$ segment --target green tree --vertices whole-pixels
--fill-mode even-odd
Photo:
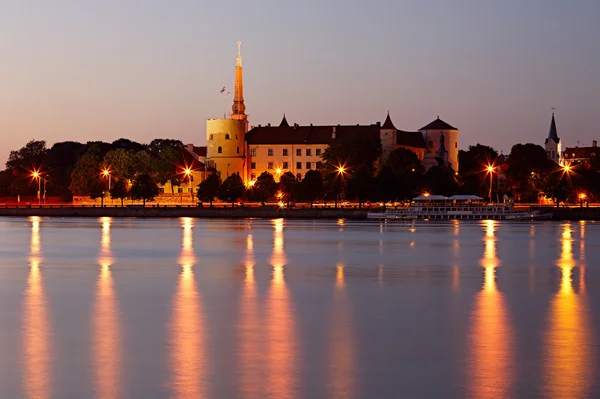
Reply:
[[[540,174],[535,174],[532,178],[538,190],[544,193],[545,196],[553,200],[557,207],[559,207],[561,202],[566,202],[572,190],[568,175],[564,174],[560,171],[555,171],[555,172]]]
[[[101,206],[104,206],[104,199],[106,187],[104,183],[104,182],[99,179],[95,178],[97,179],[93,179],[90,183],[90,191],[89,195],[92,200],[94,200],[100,198],[101,200]]]
[[[299,183],[295,175],[289,171],[281,175],[279,183],[279,190],[284,196],[289,207],[290,202],[295,202],[297,198]]]
[[[97,183],[100,178],[100,173],[101,159],[95,147],[91,147],[84,155],[79,158],[71,175],[71,182],[69,188],[73,195],[83,196],[92,194],[92,192],[97,191]]]
[[[213,201],[217,196],[219,192],[219,188],[221,185],[221,180],[216,173],[211,173],[205,180],[198,185],[197,197],[200,201],[205,202],[209,202],[211,208],[213,205]]]
[[[533,181],[533,176],[540,174],[546,174],[559,167],[555,163],[548,159],[547,155],[543,147],[535,144],[527,143],[529,144],[518,144],[512,147],[510,156],[507,162],[508,168],[506,172],[510,189],[522,200],[533,201],[537,199],[538,190]]]
[[[365,165],[360,165],[348,180],[347,192],[350,199],[357,199],[360,208],[366,200],[374,197],[374,180],[369,171]]]
[[[435,166],[430,168],[425,175],[425,189],[432,194],[450,196],[455,194],[457,186],[454,174],[451,169],[441,166]]]
[[[184,165],[181,154],[181,151],[171,147],[165,147],[158,152],[154,159],[157,178],[158,183],[163,185],[170,181],[171,183],[172,192],[174,193],[174,186],[180,186],[182,181],[182,175],[178,172],[179,165]]]
[[[119,179],[132,180],[136,173],[136,168],[132,152],[122,149],[116,149],[108,152],[104,157],[102,164],[102,166],[111,170],[112,178]]]
[[[46,153],[43,163],[45,168],[50,171],[45,177],[48,183],[48,195],[61,197],[64,200],[72,200],[72,194],[69,189],[71,181],[71,175],[77,161],[86,151],[86,145],[77,142],[67,141],[55,143]]]
[[[162,152],[168,149],[173,150],[180,152],[184,150],[184,145],[180,140],[166,139],[153,139],[147,147],[148,152],[154,157],[157,158],[162,154]]]
[[[158,186],[154,180],[148,173],[143,173],[136,176],[129,192],[129,197],[135,200],[143,200],[143,205],[144,207],[147,201],[152,201],[159,194],[159,190]]]
[[[229,203],[234,204],[236,200],[240,199],[244,193],[244,185],[242,180],[238,173],[229,176],[220,186],[217,194],[217,198],[221,200]]]
[[[399,147],[390,153],[386,165],[393,171],[396,176],[399,176],[408,173],[416,173],[420,174],[424,173],[424,169],[417,155],[412,151],[402,147]]]
[[[125,206],[124,205],[124,199],[128,197],[128,185],[125,179],[120,179],[115,181],[112,185],[110,190],[110,194],[112,199],[121,199],[121,207]]]
[[[371,174],[375,169],[375,164],[382,152],[381,140],[378,134],[376,135],[365,134],[361,132],[348,132],[339,135],[324,152],[322,156],[324,163],[324,167],[327,174],[334,172],[341,164],[349,168],[356,168],[363,164]]]
[[[386,166],[381,169],[375,180],[376,192],[377,199],[384,202],[384,203],[398,199],[398,191],[397,187],[398,183],[397,178],[391,167]]]
[[[255,197],[264,206],[266,201],[272,198],[275,193],[277,189],[277,184],[274,179],[273,175],[266,171],[257,177],[254,187],[254,191]]]
[[[460,180],[460,192],[464,194],[474,194],[483,197],[487,197],[489,188],[487,176],[485,170],[488,165],[498,165],[498,152],[492,147],[480,144],[469,146],[468,151],[459,150]]]
[[[18,150],[10,152],[6,165],[6,169],[11,170],[30,170],[39,168],[44,160],[47,150],[45,141],[30,140],[25,146]]]
[[[322,175],[319,170],[308,170],[304,178],[300,183],[299,187],[300,195],[302,199],[309,202],[312,207],[315,200],[316,200],[322,197],[324,192],[324,183]]]

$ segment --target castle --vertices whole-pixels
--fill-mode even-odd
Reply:
[[[291,172],[298,178],[302,178],[308,170],[319,169],[323,153],[330,144],[343,135],[360,134],[378,136],[381,140],[384,160],[394,150],[401,147],[414,151],[426,169],[442,163],[458,172],[458,148],[459,130],[438,118],[417,131],[405,131],[397,129],[388,114],[383,124],[379,122],[368,125],[315,125],[301,126],[297,124],[289,124],[285,115],[278,126],[272,125],[249,127],[244,100],[243,83],[243,70],[241,52],[241,42],[238,42],[238,50],[235,72],[235,89],[231,115],[225,119],[208,119],[206,125],[207,148],[205,161],[208,167],[216,171],[223,180],[236,172],[246,182],[252,181],[264,171],[272,173],[278,181],[280,174]]]

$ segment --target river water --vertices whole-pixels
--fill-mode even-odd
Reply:
[[[600,223],[507,223],[498,221],[393,223],[330,221],[156,219],[68,219],[34,218],[0,218],[0,398],[443,398],[589,398],[600,396]]]

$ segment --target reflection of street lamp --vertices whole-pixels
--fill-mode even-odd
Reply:
[[[488,165],[486,169],[490,177],[490,185],[489,194],[490,204],[492,201],[492,194],[493,178],[493,174],[495,171],[495,167],[492,165]]]

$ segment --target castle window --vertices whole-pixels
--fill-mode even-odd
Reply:
[[[322,168],[322,162],[316,162],[316,169],[318,170]]]
[[[251,156],[256,156],[256,148],[252,148],[251,151]]]
[[[282,168],[284,169],[288,169],[289,167],[288,162],[283,162]]]
[[[273,162],[268,162],[268,169],[272,170],[273,168],[273,164],[274,166]]]
[[[455,148],[457,148],[457,142],[455,142]]]
[[[301,168],[302,170],[302,164],[301,162],[297,162],[296,165],[296,169],[300,170]]]
[[[211,134],[210,133],[209,140],[213,140],[214,136],[215,135]]]
[[[189,177],[189,181],[190,183],[194,181],[193,175],[190,174]]]
[[[306,150],[306,156],[311,156],[311,150],[312,149],[308,148]]]
[[[284,156],[288,156],[288,149],[286,148],[285,147],[282,151],[282,155]]]
[[[183,193],[183,188],[182,187],[178,187],[178,193]]]
[[[237,148],[236,151],[237,149],[237,154],[241,153],[240,152],[240,148],[238,146]]]
[[[296,156],[301,156],[302,154],[302,150],[300,149],[296,149]]]
[[[321,156],[321,149],[316,149],[316,156]]]
[[[230,140],[230,134],[226,134],[225,137],[226,140]]]
[[[236,133],[235,139],[236,137],[236,141],[238,139],[238,135]]]
[[[256,162],[251,162],[251,169],[256,169]]]
[[[311,162],[306,162],[306,169],[309,170],[311,169]]]
[[[218,153],[221,154],[222,152],[222,148],[220,145],[218,148]]]
[[[268,149],[268,156],[273,156],[273,149]]]

